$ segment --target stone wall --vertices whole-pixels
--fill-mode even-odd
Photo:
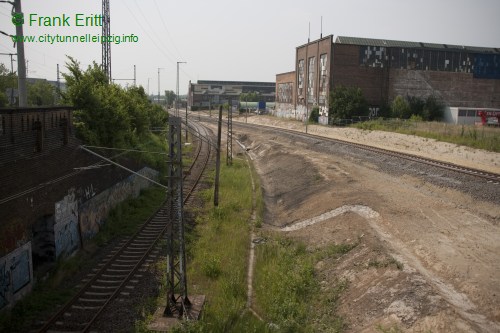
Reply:
[[[33,276],[31,251],[31,242],[28,242],[0,259],[0,309],[19,300],[31,291],[33,283]]]
[[[111,209],[124,200],[131,197],[137,197],[142,189],[149,187],[151,183],[135,174],[130,176],[126,179],[116,184],[110,188],[96,195],[91,199],[80,205],[78,218],[79,222],[81,236],[83,241],[90,239],[95,236],[103,225]],[[146,167],[137,172],[151,179],[157,179],[159,173],[152,169]]]

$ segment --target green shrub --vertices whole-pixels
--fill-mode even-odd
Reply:
[[[314,123],[318,123],[319,117],[319,107],[315,106],[311,111],[309,118],[309,121]]]

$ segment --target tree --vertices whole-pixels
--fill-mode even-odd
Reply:
[[[111,147],[121,147],[133,145],[137,138],[149,132],[151,126],[163,126],[168,116],[159,105],[153,105],[148,99],[142,87],[133,87],[126,89],[114,84],[110,84],[103,70],[95,62],[84,71],[80,68],[80,64],[74,59],[69,56],[69,61],[66,65],[69,71],[68,75],[63,73],[67,86],[67,91],[63,96],[66,102],[76,107],[78,110],[74,112],[74,123],[79,137],[88,143],[96,145]]]
[[[9,96],[6,95],[8,89],[13,88],[17,88],[17,76],[13,73],[10,72],[3,63],[0,63],[0,107],[7,106],[9,103]]]
[[[28,83],[27,88],[27,93],[28,105],[33,106],[49,106],[55,104],[55,87],[49,83],[45,80],[39,80],[34,83]]]
[[[407,119],[410,118],[411,114],[411,110],[408,102],[401,96],[397,96],[393,101],[391,105],[391,107],[392,115],[397,118]]]
[[[252,92],[254,91],[246,93],[241,93],[240,96],[240,101],[249,102],[259,102],[260,98],[260,94],[257,92]]]
[[[176,96],[175,92],[171,91],[165,91],[165,95],[166,103],[167,106],[172,106],[176,98]]]
[[[319,119],[319,108],[320,107],[316,106],[311,110],[311,112],[309,116],[309,121],[314,123],[318,123]]]
[[[330,99],[331,103],[329,111],[329,119],[351,119],[356,116],[367,116],[369,112],[367,103],[360,88],[337,86],[330,94]]]
[[[441,120],[443,117],[444,108],[444,104],[437,98],[435,96],[431,95],[432,96],[428,96],[425,102],[423,113],[424,117],[424,119],[432,121],[437,120]]]
[[[424,111],[425,101],[421,98],[414,96],[407,96],[406,99],[408,103],[410,109],[409,113],[409,117],[413,115],[421,117],[424,119],[425,117],[423,113]]]

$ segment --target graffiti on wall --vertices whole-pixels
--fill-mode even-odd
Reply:
[[[142,189],[147,187],[151,184],[146,180],[135,175],[131,175],[126,179],[116,184],[110,188],[96,195],[91,199],[80,205],[79,214],[79,221],[82,239],[84,240],[93,238],[104,224],[108,216],[111,209],[121,202],[130,197],[137,197]],[[147,167],[140,170],[139,173],[149,178],[154,179],[158,177],[158,172]]]
[[[378,117],[378,113],[380,109],[381,108],[375,107],[370,107],[369,110],[369,116],[370,118],[374,118]]]
[[[277,102],[286,103],[291,103],[292,101],[293,88],[293,84],[294,83],[291,82],[287,83],[279,83],[278,86],[278,92],[277,96],[278,98]]]
[[[80,247],[78,224],[78,203],[75,197],[75,192],[72,188],[64,199],[55,203],[55,214],[54,235],[56,258],[63,254],[69,255]]]
[[[85,190],[85,198],[88,200],[94,196],[96,195],[96,193],[92,184],[91,185],[86,187]]]
[[[31,242],[28,242],[0,259],[0,309],[12,302],[20,298],[25,290],[31,289],[32,279],[33,281],[31,251]]]

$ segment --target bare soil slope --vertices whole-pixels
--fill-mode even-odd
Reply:
[[[342,154],[326,153],[311,148],[311,144],[269,132],[236,127],[235,131],[248,150],[260,175],[266,203],[265,227],[279,230],[291,237],[302,240],[311,248],[343,243],[357,245],[348,254],[337,260],[329,258],[317,263],[316,269],[325,293],[343,280],[349,286],[340,301],[339,311],[346,318],[349,332],[373,332],[380,328],[396,328],[410,332],[500,332],[500,205],[496,202],[477,200],[474,196],[443,185],[438,186],[411,172],[391,173],[359,157]],[[469,154],[475,159],[465,158],[459,152],[464,148],[456,148],[437,154],[461,163],[478,163],[486,169],[499,172],[500,155],[476,151]],[[400,141],[399,134],[387,140],[391,133],[383,133],[381,142],[374,141],[373,137],[365,139],[376,145],[388,146],[414,140],[419,148],[433,154],[441,149],[441,144],[429,141],[422,145],[413,136]],[[290,128],[301,124],[271,118],[264,120]],[[460,181],[443,175],[443,182],[455,183]],[[250,118],[248,122],[264,121],[260,116]],[[500,195],[500,185],[490,190]],[[328,128],[318,127],[312,131],[320,132]],[[346,132],[338,132],[336,136],[351,135]]]

